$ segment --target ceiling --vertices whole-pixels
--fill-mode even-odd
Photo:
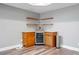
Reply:
[[[76,3],[52,3],[51,5],[45,6],[34,6],[30,5],[27,3],[4,3],[7,5],[19,8],[26,10],[27,10],[38,13],[44,13],[50,11],[56,10],[57,9],[64,8],[70,6],[78,4]]]

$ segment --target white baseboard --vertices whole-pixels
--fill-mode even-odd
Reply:
[[[0,51],[3,51],[15,48],[21,48],[23,46],[20,44],[11,46],[8,47],[0,48]]]
[[[79,48],[77,48],[65,45],[63,45],[60,47],[66,48],[71,50],[78,51],[79,53]]]

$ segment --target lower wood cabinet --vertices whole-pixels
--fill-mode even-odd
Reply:
[[[56,40],[57,32],[45,32],[45,45],[51,47],[56,47]]]
[[[36,45],[35,44],[35,32],[23,32],[22,35],[22,40],[23,38],[22,44],[23,42],[23,47],[28,47]],[[56,47],[56,40],[57,32],[44,32],[44,35],[45,45],[51,47]]]
[[[23,42],[23,47],[27,47],[34,46],[35,42],[35,32],[23,32],[22,35],[22,40],[23,38],[22,44]]]

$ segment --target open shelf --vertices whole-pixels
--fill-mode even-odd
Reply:
[[[28,26],[47,26],[52,25],[54,24],[25,24]]]

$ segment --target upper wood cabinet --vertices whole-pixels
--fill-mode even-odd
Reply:
[[[56,40],[57,32],[45,32],[45,45],[48,46],[52,47],[56,47]]]
[[[35,32],[23,32],[22,35],[22,40],[23,38],[22,44],[23,42],[23,47],[29,47],[34,45],[35,43]]]

